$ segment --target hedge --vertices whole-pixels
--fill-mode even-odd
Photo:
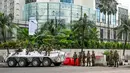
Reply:
[[[123,43],[113,42],[103,42],[93,41],[89,41],[84,43],[84,48],[93,49],[123,49],[124,48],[124,44]],[[3,47],[6,46],[11,49],[17,49],[19,47],[26,48],[28,44],[28,42],[26,41],[9,41],[5,43],[1,43],[0,45],[0,49],[1,49],[5,48]],[[60,46],[60,48],[75,48],[76,49],[77,48],[78,49],[82,47],[78,44],[76,43],[68,44],[70,43],[62,44],[58,43]],[[130,49],[130,45],[128,42],[125,47],[125,49]]]

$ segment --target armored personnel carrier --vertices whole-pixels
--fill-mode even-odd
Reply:
[[[17,67],[15,66],[24,67],[30,66],[37,67],[42,66],[47,67],[51,66],[53,64],[56,66],[60,66],[64,60],[65,58],[65,52],[60,51],[56,50],[55,51],[51,51],[49,55],[48,54],[47,56],[45,51],[40,51],[42,52],[35,51],[29,52],[27,53],[26,49],[24,49],[20,52],[15,53],[17,52],[11,52],[7,58],[4,60],[6,61],[8,66],[11,67]]]

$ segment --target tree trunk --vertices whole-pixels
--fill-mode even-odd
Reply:
[[[125,41],[123,49],[123,57],[125,55],[125,51],[127,42],[127,36],[128,34],[126,30],[126,32],[125,35],[126,33],[125,37]]]
[[[2,35],[4,43],[6,43],[6,31],[2,31]],[[9,54],[9,48],[7,46],[9,45],[7,45],[3,47],[5,48],[3,49],[7,49],[7,57]]]
[[[109,14],[108,16],[108,25],[107,29],[108,27],[107,32],[108,34],[107,35],[108,43],[110,40],[110,30],[109,19]]]
[[[81,52],[83,52],[84,46],[84,34],[85,26],[83,26],[82,38],[82,41]]]

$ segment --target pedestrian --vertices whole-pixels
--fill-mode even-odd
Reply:
[[[117,51],[118,50],[115,50],[113,60],[114,58],[114,67],[118,67],[119,55]]]
[[[74,66],[76,66],[76,63],[77,55],[75,51],[73,56],[74,62]]]
[[[92,66],[95,66],[95,59],[96,61],[95,53],[96,52],[92,51],[92,57],[91,55],[92,59]]]
[[[78,55],[79,61],[79,67],[81,65],[81,61],[82,55],[81,57],[81,52],[79,52],[79,57]]]
[[[88,66],[92,65],[90,63],[90,52],[88,50],[87,57],[87,66]]]
[[[109,56],[109,64],[111,68],[114,64],[113,59],[113,51],[111,49]]]

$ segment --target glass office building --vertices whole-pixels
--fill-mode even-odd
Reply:
[[[60,2],[70,3],[74,3],[74,0],[60,0]]]
[[[71,23],[72,21],[77,20],[82,16],[83,18],[84,13],[86,13],[88,17],[89,20],[96,22],[96,11],[89,8],[83,6],[75,5],[73,3],[55,2],[32,2],[34,3],[29,3],[25,5],[24,12],[24,18],[27,22],[29,18],[32,17],[36,17],[37,20],[39,24],[43,24],[43,23],[48,21],[49,20],[53,19],[57,19],[58,23],[65,24]],[[62,1],[64,0],[62,0],[60,0]],[[68,0],[65,0],[66,1]]]

